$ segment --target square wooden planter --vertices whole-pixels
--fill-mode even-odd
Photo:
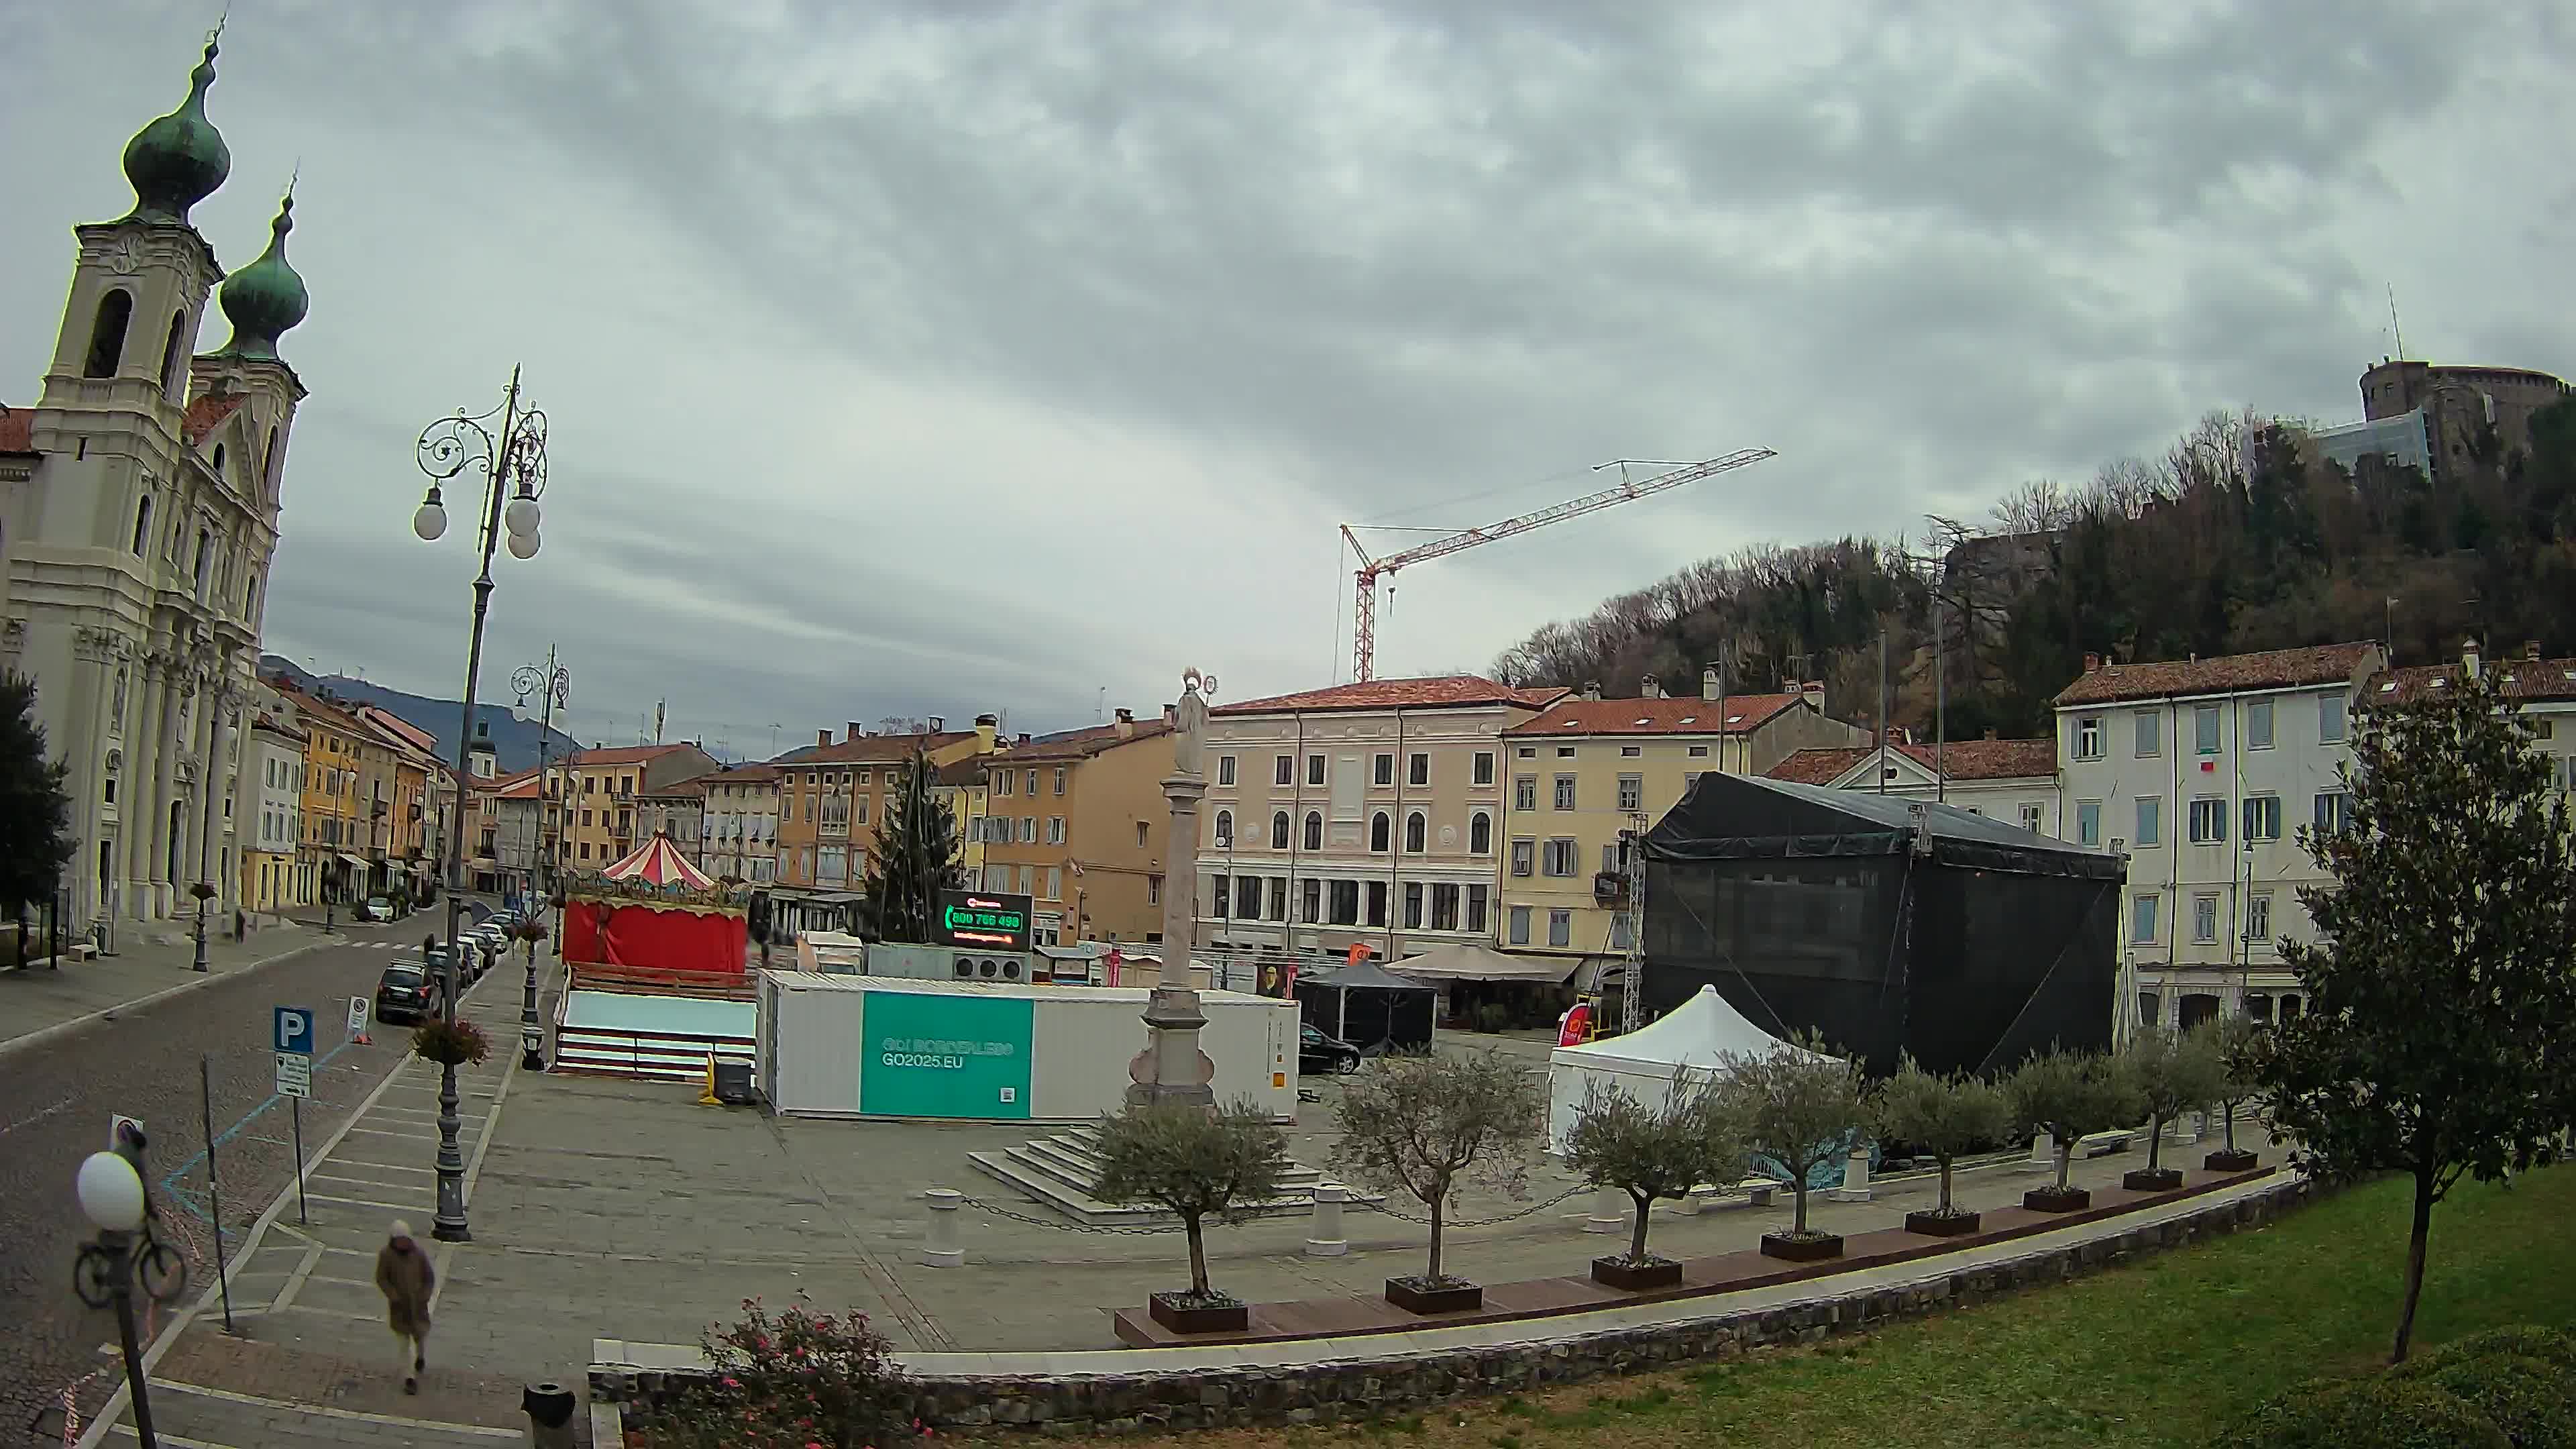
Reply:
[[[1426,1315],[1476,1310],[1482,1306],[1482,1287],[1459,1279],[1426,1285],[1416,1278],[1399,1277],[1384,1280],[1384,1296],[1386,1301],[1409,1312]]]
[[[1760,1252],[1764,1255],[1791,1262],[1816,1262],[1840,1257],[1843,1252],[1843,1239],[1838,1235],[1799,1238],[1765,1233],[1760,1240]]]
[[[2240,1149],[2222,1149],[2209,1153],[2204,1160],[2204,1169],[2216,1172],[2237,1172],[2250,1171],[2260,1164],[2256,1152]]]
[[[2160,1167],[2152,1169],[2134,1169],[2123,1174],[2122,1187],[2131,1191],[2154,1192],[2170,1191],[2182,1186],[2183,1174],[2179,1168]]]
[[[1683,1265],[1677,1260],[1651,1258],[1643,1263],[1632,1263],[1623,1256],[1602,1256],[1591,1260],[1591,1278],[1597,1283],[1625,1291],[1640,1291],[1679,1286],[1683,1277]]]
[[[2062,1190],[2049,1187],[2029,1190],[2024,1194],[2023,1207],[2029,1211],[2047,1213],[2066,1213],[2084,1210],[2090,1207],[2090,1195],[2088,1190],[2072,1187]]]
[[[1945,1237],[1970,1235],[1979,1231],[1981,1217],[1975,1212],[1946,1214],[1929,1211],[1916,1211],[1907,1213],[1905,1221],[1906,1231],[1918,1234]]]
[[[1248,1327],[1248,1305],[1240,1302],[1213,1304],[1183,1302],[1189,1295],[1158,1292],[1149,1297],[1149,1314],[1153,1320],[1175,1333],[1187,1334],[1247,1331]]]

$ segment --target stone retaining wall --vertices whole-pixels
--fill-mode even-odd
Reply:
[[[1233,1367],[1059,1377],[977,1375],[917,1380],[916,1415],[939,1430],[1038,1430],[1057,1436],[1166,1429],[1328,1422],[1413,1411],[1464,1397],[1507,1393],[1734,1356],[1754,1347],[1806,1342],[2056,1282],[2217,1234],[2265,1225],[2309,1199],[2310,1183],[2295,1179],[2164,1221],[1927,1278],[1905,1286],[1831,1293],[1831,1279],[1815,1280],[1818,1298],[1679,1322],[1581,1333],[1571,1317],[1532,1326],[1543,1337],[1530,1343],[1417,1353],[1391,1352],[1288,1368]],[[650,1406],[694,1374],[598,1364],[590,1371],[592,1399]]]

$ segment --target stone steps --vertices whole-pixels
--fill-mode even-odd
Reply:
[[[967,1158],[977,1169],[1053,1210],[1087,1225],[1137,1225],[1172,1221],[1172,1215],[1150,1206],[1111,1204],[1097,1197],[1096,1188],[1102,1165],[1096,1150],[1096,1130],[1085,1127],[995,1151],[970,1151]],[[1293,1163],[1283,1178],[1283,1193],[1254,1207],[1258,1215],[1270,1216],[1312,1212],[1315,1188],[1326,1179],[1318,1169]],[[1384,1197],[1352,1190],[1352,1202],[1381,1202]]]

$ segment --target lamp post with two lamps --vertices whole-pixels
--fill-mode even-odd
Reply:
[[[447,950],[442,968],[441,1017],[451,1028],[455,1022],[463,892],[464,837],[475,703],[489,598],[494,586],[491,560],[506,531],[508,553],[524,562],[539,552],[540,498],[546,486],[546,414],[520,405],[520,371],[515,366],[502,406],[487,413],[442,418],[425,429],[416,444],[417,463],[432,481],[412,523],[420,539],[433,543],[445,533],[446,519],[440,485],[474,468],[483,471],[486,489],[479,520],[480,571],[474,582],[471,633],[457,749],[457,796],[450,823]],[[470,1241],[463,1190],[464,1164],[460,1147],[456,1064],[442,1063],[433,1237],[441,1241]],[[499,434],[485,425],[498,413]]]
[[[553,806],[549,785],[549,752],[552,714],[559,705],[568,707],[569,671],[556,663],[552,647],[544,667],[532,664],[520,667],[512,676],[513,689],[522,709],[532,694],[542,695],[539,769],[537,773],[537,805],[536,858],[531,873],[529,894],[541,900],[548,896],[553,853],[547,839],[547,818]],[[517,931],[524,944],[526,972],[521,1016],[522,1068],[532,1072],[546,1069],[542,1054],[543,1031],[538,1014],[537,953],[542,931],[542,910],[519,922]]]
[[[146,1208],[144,1185],[132,1162],[114,1150],[91,1154],[77,1171],[76,1192],[83,1213],[98,1230],[98,1247],[108,1262],[107,1285],[117,1316],[122,1354],[136,1433],[144,1449],[155,1449],[158,1443],[151,1419],[146,1379],[133,1307],[133,1238],[144,1224]]]

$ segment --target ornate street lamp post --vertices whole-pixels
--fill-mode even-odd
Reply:
[[[542,696],[539,770],[537,776],[536,862],[531,870],[528,895],[542,898],[550,881],[553,853],[547,839],[547,818],[553,806],[548,787],[549,754],[552,714],[559,705],[568,706],[569,671],[558,664],[552,646],[545,666],[526,665],[513,672],[512,685],[522,708],[533,693]],[[542,913],[523,919],[519,927],[524,944],[526,973],[521,1017],[522,1069],[533,1071],[546,1069],[542,1053],[543,1033],[537,1006],[537,954]]]
[[[76,1176],[76,1193],[83,1212],[98,1230],[97,1250],[106,1256],[107,1287],[116,1311],[122,1355],[135,1422],[135,1433],[144,1449],[157,1446],[132,1300],[134,1235],[145,1225],[146,1199],[142,1181],[132,1162],[116,1151],[99,1151],[84,1161]]]
[[[412,523],[420,539],[434,543],[447,529],[440,485],[474,468],[483,472],[487,485],[479,520],[480,573],[474,582],[471,634],[457,750],[457,796],[451,816],[447,861],[448,947],[442,969],[441,1015],[450,1026],[455,1023],[463,893],[464,835],[475,702],[489,598],[494,586],[491,568],[494,551],[505,534],[511,556],[527,561],[539,552],[540,499],[546,486],[546,416],[541,410],[520,408],[520,372],[515,366],[502,407],[479,415],[458,414],[431,423],[416,442],[417,463],[432,481]],[[459,1102],[455,1063],[442,1064],[433,1237],[441,1241],[470,1241],[463,1190],[464,1164],[458,1140]],[[498,414],[499,435],[485,425]]]

